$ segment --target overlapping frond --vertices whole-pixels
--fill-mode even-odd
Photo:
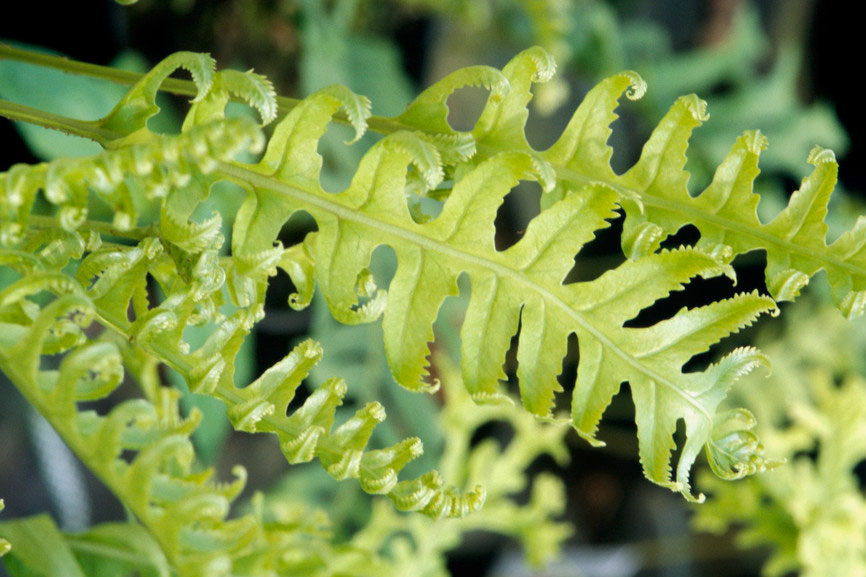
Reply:
[[[224,320],[203,347],[184,354],[180,336],[207,281],[172,292],[161,306],[148,311],[141,281],[148,271],[156,272],[169,261],[156,240],[147,238],[139,247],[93,251],[78,270],[82,279],[97,278],[88,286],[52,269],[36,257],[24,260],[11,251],[3,251],[3,263],[26,275],[0,293],[0,365],[31,403],[46,416],[68,444],[123,501],[157,539],[169,559],[182,575],[229,574],[235,556],[250,560],[255,535],[262,530],[251,516],[228,520],[229,504],[244,486],[244,469],[235,469],[237,480],[227,485],[211,482],[211,473],[193,470],[194,452],[189,438],[202,416],[194,409],[186,419],[179,417],[177,390],[160,386],[155,366],[160,359],[188,375],[193,391],[209,393],[225,401],[231,421],[239,431],[276,433],[286,458],[293,463],[319,458],[329,473],[337,479],[357,478],[366,491],[388,495],[401,510],[419,510],[433,517],[462,515],[479,507],[485,496],[482,489],[463,495],[448,487],[435,471],[414,480],[398,482],[398,471],[421,452],[420,440],[412,437],[388,449],[365,451],[372,429],[386,417],[382,407],[374,402],[334,429],[334,413],[347,389],[342,380],[330,380],[288,417],[285,413],[297,387],[322,353],[317,344],[307,341],[249,385],[240,389],[231,384],[233,359],[249,327],[249,314],[242,311]],[[125,401],[104,415],[78,409],[77,402],[99,400],[111,394],[124,378],[124,366],[140,382],[146,398]],[[130,336],[128,340],[89,336],[93,321]],[[57,370],[43,369],[45,355],[65,354]],[[42,307],[29,298],[48,292],[56,297]],[[130,323],[125,315],[130,302],[137,318]]]
[[[0,182],[0,245],[11,246],[20,243],[27,228],[38,192],[42,191],[46,200],[56,207],[58,224],[66,231],[78,230],[88,218],[90,197],[95,196],[108,204],[113,212],[112,226],[120,233],[126,232],[136,224],[139,218],[135,198],[140,195],[149,200],[159,199],[177,187],[182,187],[212,171],[215,160],[232,158],[240,152],[261,147],[261,135],[252,123],[240,118],[200,126],[178,136],[152,136],[146,141],[107,151],[95,157],[62,159],[35,165],[17,164],[4,173]]]
[[[189,437],[201,415],[195,411],[184,419],[178,415],[178,391],[157,386],[152,388],[153,399],[128,399],[104,415],[78,409],[77,402],[106,398],[122,381],[124,374],[122,352],[116,343],[104,339],[89,340],[85,333],[97,314],[92,302],[81,288],[72,283],[61,283],[46,274],[41,283],[19,286],[31,276],[4,290],[0,298],[3,315],[0,361],[4,371],[37,409],[46,414],[59,434],[156,536],[166,554],[186,574],[205,574],[224,565],[231,551],[242,548],[251,528],[251,518],[226,519],[230,502],[244,486],[244,470],[236,470],[237,480],[224,486],[210,480],[212,472],[194,472],[192,468],[193,449]],[[25,297],[46,289],[58,297],[43,307],[34,307]],[[42,354],[67,352],[57,369],[41,369]],[[138,367],[155,369],[153,358]]]

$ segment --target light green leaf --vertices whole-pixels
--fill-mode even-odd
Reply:
[[[190,52],[176,52],[163,60],[154,67],[119,101],[108,115],[93,124],[99,127],[122,136],[125,142],[132,141],[137,137],[147,138],[150,133],[147,129],[147,121],[159,111],[159,107],[156,103],[156,96],[163,81],[178,69],[185,69],[190,73],[198,92],[192,102],[197,102],[203,99],[211,87],[215,68],[215,61],[209,55]]]
[[[170,565],[156,542],[146,529],[135,523],[107,523],[96,526],[84,533],[64,536],[67,542],[87,575],[98,575],[108,577],[123,577],[135,571],[143,577],[169,577],[172,573]]]
[[[46,515],[37,516],[0,523],[0,534],[9,540],[13,548],[4,559],[5,567],[16,577],[84,577],[85,574],[63,537],[50,517]]]
[[[521,179],[539,180],[543,175],[536,154],[516,152],[496,155],[463,174],[453,187],[438,218],[422,224],[412,220],[404,195],[408,166],[426,166],[425,139],[399,132],[382,140],[366,154],[348,190],[335,196],[310,183],[308,169],[297,174],[284,165],[277,173],[268,158],[277,158],[286,140],[272,140],[263,162],[255,168],[235,164],[229,172],[260,198],[266,195],[286,207],[305,205],[320,226],[311,243],[319,284],[334,316],[348,323],[369,320],[379,311],[379,297],[362,303],[357,280],[368,273],[372,252],[383,243],[395,250],[398,263],[385,306],[383,324],[386,353],[396,381],[413,390],[435,390],[438,383],[425,381],[433,323],[444,298],[457,294],[457,277],[468,273],[472,291],[462,331],[464,381],[476,401],[497,400],[505,355],[519,322],[518,373],[525,406],[540,416],[547,416],[559,384],[557,379],[569,334],[577,333],[581,354],[573,415],[576,428],[590,440],[601,414],[622,381],[630,381],[638,410],[640,450],[648,478],[689,496],[689,469],[701,446],[710,442],[716,408],[737,376],[759,360],[758,354],[742,354],[726,363],[741,368],[714,369],[704,373],[682,373],[682,367],[691,357],[775,307],[771,299],[754,294],[742,295],[698,309],[682,311],[669,321],[642,330],[621,326],[635,314],[697,276],[731,275],[731,269],[707,252],[691,249],[648,255],[592,282],[562,285],[575,254],[614,213],[615,191],[605,186],[587,186],[543,211],[529,226],[522,240],[502,253],[495,249],[493,221],[503,198]],[[669,462],[677,419],[687,420],[688,436],[675,480],[669,480]],[[276,130],[299,126],[291,114]],[[324,95],[308,99],[310,109],[327,100]],[[304,131],[312,137],[323,132],[321,127],[310,126]],[[526,66],[541,66],[530,57]],[[235,229],[238,240],[246,230]]]

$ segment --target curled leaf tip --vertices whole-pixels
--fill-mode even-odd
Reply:
[[[786,269],[772,276],[768,281],[768,289],[776,301],[793,301],[799,295],[801,290],[809,283],[809,276],[804,272],[793,269]]]
[[[535,49],[530,49],[529,56],[535,66],[535,70],[532,77],[533,81],[541,83],[549,81],[555,75],[556,69],[556,63],[554,58],[549,52],[537,46]]]
[[[709,118],[709,114],[707,111],[707,103],[696,95],[692,94],[690,95],[680,97],[680,101],[693,118],[695,120],[699,122],[706,122]]]
[[[687,501],[697,504],[702,504],[706,501],[706,497],[703,493],[699,493],[696,497],[689,492],[683,493]]]
[[[852,319],[862,315],[866,309],[866,291],[849,291],[840,304],[840,309],[846,319]]]
[[[438,378],[434,378],[431,383],[427,383],[422,381],[416,389],[414,389],[415,391],[430,394],[436,394],[440,390],[441,386],[441,382]]]
[[[348,144],[354,143],[361,139],[366,132],[367,128],[367,121],[371,114],[371,101],[365,96],[356,94],[344,86],[339,85],[335,85],[327,88],[322,91],[338,99],[344,111],[349,122],[354,129],[355,133],[355,137],[351,140],[346,142]]]
[[[647,88],[647,84],[639,74],[633,71],[626,71],[622,73],[629,81],[629,86],[625,93],[627,98],[634,101],[642,98],[646,94]]]
[[[767,149],[768,145],[768,138],[759,130],[751,130],[743,133],[738,139],[749,152],[756,155],[760,155],[762,151]]]
[[[816,145],[811,150],[807,158],[807,162],[815,166],[819,166],[827,164],[836,164],[836,159],[835,154],[831,149],[827,149]]]

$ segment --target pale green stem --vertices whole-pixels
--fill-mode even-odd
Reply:
[[[59,70],[69,73],[103,79],[120,84],[131,85],[142,78],[144,74],[125,70],[77,61],[66,57],[48,54],[17,48],[0,42],[0,60],[7,59]],[[179,79],[168,78],[163,83],[160,89],[179,95],[196,96],[197,90],[193,82]]]
[[[113,131],[106,130],[89,121],[84,121],[66,117],[5,100],[0,99],[0,115],[14,121],[24,122],[63,132],[68,134],[85,138],[95,141],[104,146],[108,142],[118,137]]]
[[[143,74],[78,61],[64,57],[16,48],[0,42],[0,60],[7,59],[55,69],[69,73],[107,80],[119,84],[132,85],[143,77]],[[161,83],[160,90],[183,96],[195,97],[199,91],[191,80],[168,78]],[[367,120],[369,129],[382,134],[388,134],[401,130],[414,130],[393,119],[373,116]],[[278,113],[283,116],[298,105],[302,100],[283,96],[277,96]],[[338,122],[349,124],[348,118],[341,112],[334,117]],[[46,127],[62,130],[61,125],[47,125],[40,122],[32,122]],[[12,118],[4,110],[0,106],[0,115]],[[99,139],[80,134],[101,143]],[[24,118],[13,118],[17,120],[30,121]]]

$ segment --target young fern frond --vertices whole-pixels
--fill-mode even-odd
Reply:
[[[435,471],[414,480],[397,482],[399,469],[420,453],[420,440],[411,438],[387,450],[363,451],[374,426],[385,417],[383,408],[374,402],[331,432],[335,410],[347,388],[341,381],[332,380],[308,398],[290,417],[282,416],[296,389],[321,353],[319,346],[308,340],[246,388],[219,385],[231,376],[230,364],[248,327],[243,324],[244,311],[225,320],[204,347],[187,355],[161,353],[171,344],[178,316],[191,310],[174,292],[162,305],[172,311],[153,309],[126,326],[104,320],[116,314],[104,305],[122,297],[139,313],[135,280],[167,258],[161,251],[133,247],[127,251],[137,257],[115,259],[89,290],[36,258],[22,259],[5,250],[3,263],[27,275],[0,293],[0,316],[3,335],[0,339],[0,366],[33,406],[45,415],[68,444],[156,538],[167,558],[181,575],[228,574],[236,557],[248,561],[256,555],[272,555],[269,541],[253,515],[228,520],[229,505],[244,486],[245,470],[236,467],[237,480],[229,485],[213,484],[210,471],[194,472],[191,435],[202,415],[194,409],[186,420],[179,417],[177,390],[160,386],[155,365],[162,360],[181,370],[201,366],[199,380],[189,379],[195,390],[212,385],[211,394],[227,402],[229,417],[238,430],[276,432],[288,460],[301,463],[317,456],[334,478],[356,477],[367,492],[387,494],[401,510],[420,510],[433,517],[462,515],[479,507],[484,498],[483,489],[464,496],[447,487]],[[111,394],[124,378],[124,366],[139,382],[147,398],[125,401],[104,415],[78,409],[77,403],[101,399]],[[86,331],[94,320],[114,329],[121,337],[88,338]],[[41,369],[44,355],[66,353],[57,371]],[[48,291],[57,297],[42,308],[27,298]],[[95,251],[89,258],[98,258],[106,253]],[[141,244],[158,245],[152,238]],[[104,291],[106,283],[117,289]]]
[[[858,575],[866,565],[866,502],[857,468],[866,456],[866,384],[863,375],[864,325],[844,322],[830,304],[806,301],[781,324],[758,336],[773,364],[773,374],[760,382],[750,377],[737,384],[730,401],[747,405],[758,417],[758,430],[769,452],[788,459],[790,463],[771,474],[757,476],[736,484],[724,483],[706,472],[700,477],[714,497],[707,504],[695,510],[694,527],[720,534],[737,526],[736,539],[741,548],[765,547],[770,551],[763,572],[769,576],[795,573],[809,577],[824,575]]]
[[[3,194],[0,198],[0,245],[11,246],[18,244],[27,230],[33,205],[40,189],[51,204],[57,207],[57,224],[64,230],[87,229],[91,223],[87,222],[89,196],[93,193],[112,208],[114,216],[111,226],[116,235],[122,235],[137,223],[138,215],[133,196],[140,195],[149,200],[159,199],[174,189],[188,184],[213,169],[215,160],[232,158],[241,151],[259,148],[262,142],[261,134],[251,122],[239,118],[198,127],[178,136],[151,136],[149,140],[102,153],[98,156],[58,160],[35,165],[18,164],[2,175]],[[131,190],[127,179],[132,179],[137,189]],[[103,226],[97,232],[107,232]]]
[[[5,314],[0,349],[0,366],[34,407],[47,417],[63,439],[156,537],[166,555],[183,574],[196,575],[223,567],[229,551],[239,549],[252,528],[250,517],[226,521],[229,503],[243,487],[243,470],[237,469],[238,480],[228,485],[216,485],[209,480],[211,473],[192,473],[193,450],[189,437],[201,416],[194,410],[187,419],[180,419],[177,409],[178,391],[158,386],[150,388],[155,398],[126,400],[104,415],[77,409],[78,402],[105,398],[121,383],[124,373],[122,355],[116,343],[101,339],[89,342],[84,332],[97,314],[91,301],[74,283],[53,282],[46,274],[42,282],[20,287],[26,278],[4,291],[0,300],[4,312],[14,311],[19,305],[31,323],[16,322]],[[24,299],[38,289],[52,290],[58,298],[38,309]],[[57,370],[40,369],[41,355],[68,351]]]

